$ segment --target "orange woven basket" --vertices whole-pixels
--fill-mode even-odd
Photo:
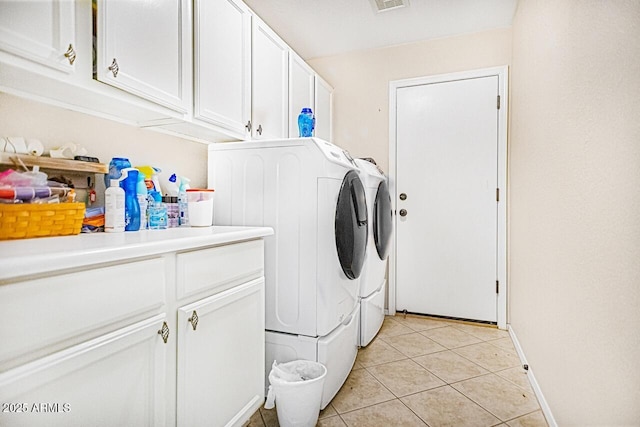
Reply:
[[[0,204],[0,240],[21,239],[27,238],[69,235],[75,235],[80,233],[85,211],[85,203],[61,203],[57,204],[17,204],[13,205]]]

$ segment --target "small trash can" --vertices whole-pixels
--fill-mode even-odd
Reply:
[[[270,409],[274,407],[274,401],[277,412],[279,425],[283,427],[312,427],[316,425],[319,415],[322,398],[324,382],[327,371],[326,367],[320,363],[306,360],[298,360],[279,364],[275,360],[268,378],[270,383],[265,408]]]

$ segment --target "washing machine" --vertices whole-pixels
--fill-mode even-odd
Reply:
[[[358,345],[358,329],[360,317],[359,289],[368,238],[368,217],[365,192],[354,159],[344,150],[328,142],[313,137],[283,140],[210,144],[209,150],[208,185],[215,190],[213,224],[218,225],[267,226],[274,228],[274,235],[265,238],[265,272],[266,376],[275,360],[280,363],[298,359],[319,361],[327,367],[322,403],[323,408],[331,401],[346,379],[355,361]]]
[[[365,264],[361,277],[359,300],[360,304],[360,322],[358,342],[360,346],[364,347],[370,343],[379,331],[384,320],[386,288],[387,281],[386,276],[387,261],[393,227],[391,201],[388,186],[388,180],[383,172],[372,159],[354,159],[359,169],[365,190],[368,209],[368,221],[370,229],[367,245]]]

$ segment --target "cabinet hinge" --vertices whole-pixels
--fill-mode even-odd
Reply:
[[[499,188],[496,188],[496,201],[499,202],[500,200],[500,193]]]
[[[496,280],[496,294],[499,294],[499,282],[500,281]]]
[[[501,105],[501,98],[499,94],[497,97],[497,109],[500,109]]]

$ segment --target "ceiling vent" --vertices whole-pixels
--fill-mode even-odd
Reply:
[[[409,0],[371,0],[371,2],[375,12],[379,13],[401,8],[408,6]]]

